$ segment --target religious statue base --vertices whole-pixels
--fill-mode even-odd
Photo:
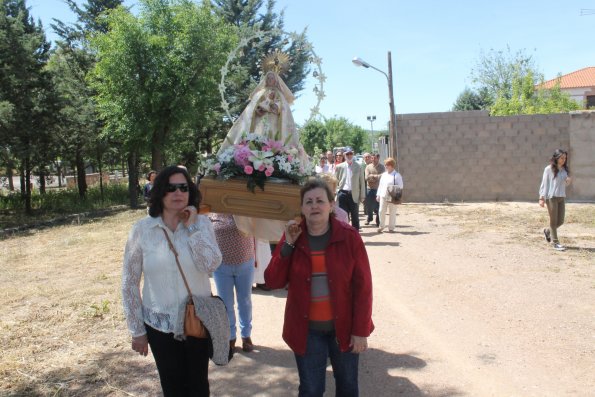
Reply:
[[[219,180],[213,177],[203,177],[200,182],[200,191],[202,195],[202,203],[209,205],[212,212],[246,216],[260,218],[287,221],[300,216],[300,186],[289,182],[285,183],[278,183],[267,180],[263,191],[257,186],[253,194],[247,188],[247,180],[242,178],[233,178],[226,180]]]

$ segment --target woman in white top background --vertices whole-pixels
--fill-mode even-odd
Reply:
[[[209,396],[208,372],[209,358],[209,338],[184,337],[184,309],[189,296],[173,253],[164,234],[166,232],[179,256],[179,261],[194,296],[211,296],[209,276],[220,264],[222,257],[216,241],[212,224],[206,216],[196,214],[200,201],[200,194],[186,170],[176,166],[170,166],[161,171],[155,179],[150,198],[149,216],[137,222],[131,230],[125,249],[122,280],[122,297],[125,315],[132,338],[132,349],[146,357],[149,345],[156,363],[164,396],[199,395]],[[140,286],[141,276],[143,280],[142,296]]]
[[[396,185],[403,189],[403,180],[401,174],[395,170],[396,162],[393,158],[389,157],[384,160],[385,171],[381,176],[377,192],[376,199],[379,203],[379,220],[380,222],[378,232],[382,232],[385,227],[385,221],[387,210],[389,214],[389,221],[388,228],[391,232],[395,230],[396,220],[397,204],[395,204],[386,200],[387,192],[387,187],[390,185]]]
[[[558,239],[557,230],[564,222],[565,212],[565,202],[566,192],[565,187],[571,183],[571,178],[569,175],[568,160],[568,156],[567,152],[561,149],[557,149],[552,156],[549,165],[545,167],[539,192],[539,205],[542,207],[547,206],[550,222],[550,227],[543,230],[547,243],[552,242],[554,249],[561,251],[565,250],[564,246],[560,244]]]

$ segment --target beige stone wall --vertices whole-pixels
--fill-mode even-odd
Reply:
[[[568,191],[569,198],[579,201],[595,201],[595,111],[579,111],[570,113],[570,123],[569,134],[570,148],[569,152],[571,175],[573,178],[573,182]]]
[[[501,117],[490,117],[487,112],[479,111],[465,112],[456,112],[398,115],[397,121],[399,168],[404,179],[406,200],[413,202],[520,200],[536,200],[543,170],[554,150],[561,147],[570,151],[571,171],[576,177],[576,184],[569,192],[569,199],[579,201],[595,201],[593,193],[595,173],[593,143],[595,131],[595,114],[587,112],[582,113]]]

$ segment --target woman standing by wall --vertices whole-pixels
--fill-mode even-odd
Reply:
[[[385,172],[381,175],[376,196],[376,200],[380,203],[379,208],[379,226],[377,231],[381,233],[385,227],[387,210],[389,214],[389,221],[388,228],[390,232],[394,231],[396,224],[396,220],[397,204],[391,202],[387,200],[388,188],[389,185],[396,185],[403,189],[403,180],[401,174],[395,170],[396,162],[393,158],[388,157],[384,162],[385,168]]]
[[[565,208],[566,186],[570,184],[572,180],[569,175],[568,160],[568,153],[561,149],[557,149],[552,156],[550,160],[550,165],[545,167],[539,192],[539,205],[542,207],[547,206],[550,223],[550,227],[543,230],[547,243],[552,242],[554,250],[564,251],[565,247],[559,243],[557,229],[564,223],[565,213]]]

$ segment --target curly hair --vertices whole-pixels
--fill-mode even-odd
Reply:
[[[183,174],[188,184],[189,192],[188,205],[192,205],[198,208],[201,201],[201,196],[199,191],[186,170],[177,166],[168,166],[158,173],[155,179],[153,187],[150,192],[149,211],[149,215],[152,217],[159,217],[163,212],[163,199],[167,192],[166,190],[171,176],[177,174]]]
[[[558,166],[558,160],[562,155],[566,155],[566,160],[563,165],[563,167],[566,171],[569,176],[571,174],[570,173],[568,165],[568,153],[562,149],[557,149],[553,154],[550,160],[550,163],[553,174],[554,174],[554,178],[557,177],[558,171],[559,171]]]

